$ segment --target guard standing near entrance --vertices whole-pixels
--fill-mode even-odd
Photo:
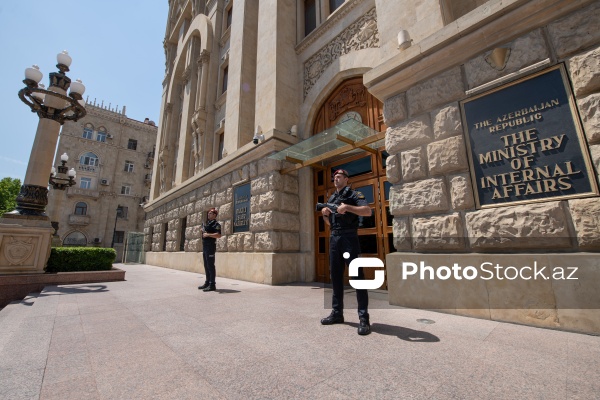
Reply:
[[[203,255],[203,260],[206,278],[205,283],[197,288],[205,292],[214,291],[216,290],[216,281],[215,283],[216,275],[215,263],[216,247],[216,239],[221,237],[221,225],[217,222],[216,218],[218,214],[218,210],[215,208],[211,208],[208,212],[208,222],[203,226],[202,231]]]
[[[359,224],[358,216],[371,216],[371,210],[363,195],[347,186],[349,177],[347,170],[339,169],[334,174],[334,184],[336,191],[329,199],[327,204],[320,210],[325,221],[331,228],[329,251],[330,273],[333,289],[331,314],[321,320],[321,324],[328,325],[344,322],[343,311],[343,305],[344,285],[343,280],[346,263],[348,264],[360,255],[360,245],[357,232]],[[368,293],[366,289],[356,289],[359,321],[358,335],[368,335],[371,331],[368,310]],[[360,267],[358,279],[364,279],[364,272]]]

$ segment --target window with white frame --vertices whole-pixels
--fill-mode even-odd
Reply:
[[[80,164],[90,166],[98,166],[99,162],[97,155],[91,152],[87,152],[89,153],[86,153],[80,157]]]
[[[134,163],[131,161],[125,161],[125,165],[124,170],[126,172],[133,172],[134,170]]]
[[[121,194],[124,195],[130,195],[131,193],[131,185],[122,185],[121,188]]]
[[[96,137],[96,140],[100,142],[106,142],[107,134],[105,128],[101,127],[98,130]]]
[[[82,137],[86,139],[92,139],[93,137],[93,126],[90,124],[86,124],[83,130],[83,132]]]
[[[85,189],[91,189],[91,187],[92,179],[87,177],[84,177],[80,178],[80,188]]]

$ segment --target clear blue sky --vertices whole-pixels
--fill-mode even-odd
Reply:
[[[130,118],[143,121],[146,116],[158,124],[165,65],[163,42],[168,10],[168,0],[66,0],[59,2],[50,2],[42,0],[0,0],[0,107],[2,114],[0,129],[0,179],[6,177],[19,178],[23,182],[39,118],[18,97],[18,91],[23,87],[24,69],[36,63],[44,74],[42,82],[48,87],[48,73],[56,71],[56,54],[66,49],[73,59],[68,75],[72,80],[81,79],[87,88],[83,97],[119,107],[126,106],[126,115]]]

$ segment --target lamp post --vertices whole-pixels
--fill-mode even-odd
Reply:
[[[40,82],[43,74],[36,65],[26,69],[24,82],[26,86],[19,91],[18,97],[38,115],[39,120],[24,181],[16,200],[16,210],[4,214],[0,220],[0,248],[4,249],[0,256],[0,274],[12,274],[43,273],[50,254],[51,238],[54,231],[49,218],[45,212],[48,201],[48,185],[63,189],[74,183],[75,171],[67,171],[68,178],[51,175],[52,164],[61,125],[68,121],[76,121],[86,115],[85,102],[81,99],[86,87],[79,80],[74,82],[66,75],[72,60],[66,51],[57,55],[57,64],[58,72],[49,73],[49,85],[47,90]],[[58,169],[60,175],[65,167],[67,159]]]
[[[48,176],[52,166],[52,160],[57,143],[60,127],[67,121],[76,121],[86,115],[82,95],[86,88],[79,79],[74,82],[66,75],[72,60],[67,51],[57,54],[57,67],[60,71],[49,74],[49,86],[47,90],[40,84],[43,74],[36,65],[26,69],[24,82],[27,86],[20,90],[18,94],[20,99],[31,108],[31,111],[37,113],[39,121],[29,161],[24,183],[16,200],[17,204],[14,214],[23,215],[45,217],[45,208],[48,202],[48,184],[64,191],[66,181]],[[69,179],[68,186],[74,184],[75,170],[68,171]],[[66,163],[66,159],[64,164],[58,168],[60,174]],[[70,93],[65,94],[70,87]]]
[[[76,171],[73,167],[69,170],[66,164],[69,158],[66,152],[61,155],[61,165],[56,168],[52,166],[49,181],[50,186],[54,189],[63,191],[75,184]],[[52,247],[61,247],[61,242],[58,234],[59,224],[58,217],[60,213],[60,209],[59,205],[62,198],[58,194],[55,198],[54,210],[55,208],[54,218],[52,218],[51,224],[54,230],[52,241]]]
[[[116,211],[114,227],[113,231],[113,235],[112,239],[111,248],[114,248],[115,241],[115,237],[117,224],[117,220],[120,215],[121,215],[122,211],[122,208],[119,204]]]

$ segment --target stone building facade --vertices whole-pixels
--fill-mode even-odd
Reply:
[[[145,218],[144,211],[141,205],[149,200],[154,152],[157,134],[156,124],[148,119],[142,122],[126,117],[126,107],[119,109],[94,103],[86,103],[87,115],[76,123],[64,125],[60,133],[55,165],[60,165],[61,155],[65,153],[69,156],[68,167],[77,170],[76,185],[64,190],[50,190],[47,212],[53,222],[59,222],[58,235],[63,246],[85,246],[114,247],[117,252],[117,262],[122,261],[124,241],[128,232],[142,232]]]
[[[530,262],[532,256],[549,265],[576,259],[587,279],[579,281],[583,291],[591,289],[599,280],[600,210],[597,185],[600,160],[600,124],[597,114],[600,85],[598,16],[600,3],[589,0],[427,0],[418,2],[369,0],[273,0],[260,2],[247,0],[171,0],[165,39],[166,70],[152,185],[145,228],[148,263],[198,272],[202,271],[200,229],[209,208],[218,207],[224,235],[218,240],[217,275],[271,284],[299,281],[327,281],[328,231],[314,211],[314,204],[331,194],[330,172],[341,166],[351,170],[353,185],[367,194],[374,214],[359,230],[363,255],[384,258],[391,304],[440,309],[471,315],[575,330],[600,331],[600,321],[584,307],[571,315],[562,313],[560,290],[550,284],[539,288],[515,286],[507,293],[534,290],[549,301],[537,307],[507,307],[493,302],[506,296],[502,283],[495,280],[470,289],[473,296],[487,298],[475,307],[457,302],[465,288],[429,286],[410,291],[399,274],[404,260],[434,264],[457,258],[468,265],[511,253],[510,263]],[[470,155],[471,140],[463,108],[465,103],[555,67],[563,69],[574,122],[579,133],[590,189],[579,194],[572,191],[560,196],[532,197],[531,201],[482,206],[478,200]],[[310,159],[272,157],[276,153],[335,128],[351,118],[382,134],[383,141],[366,146],[343,137],[348,151],[311,150]],[[239,214],[245,212],[235,195],[246,186],[250,189],[248,229],[238,229]]]

